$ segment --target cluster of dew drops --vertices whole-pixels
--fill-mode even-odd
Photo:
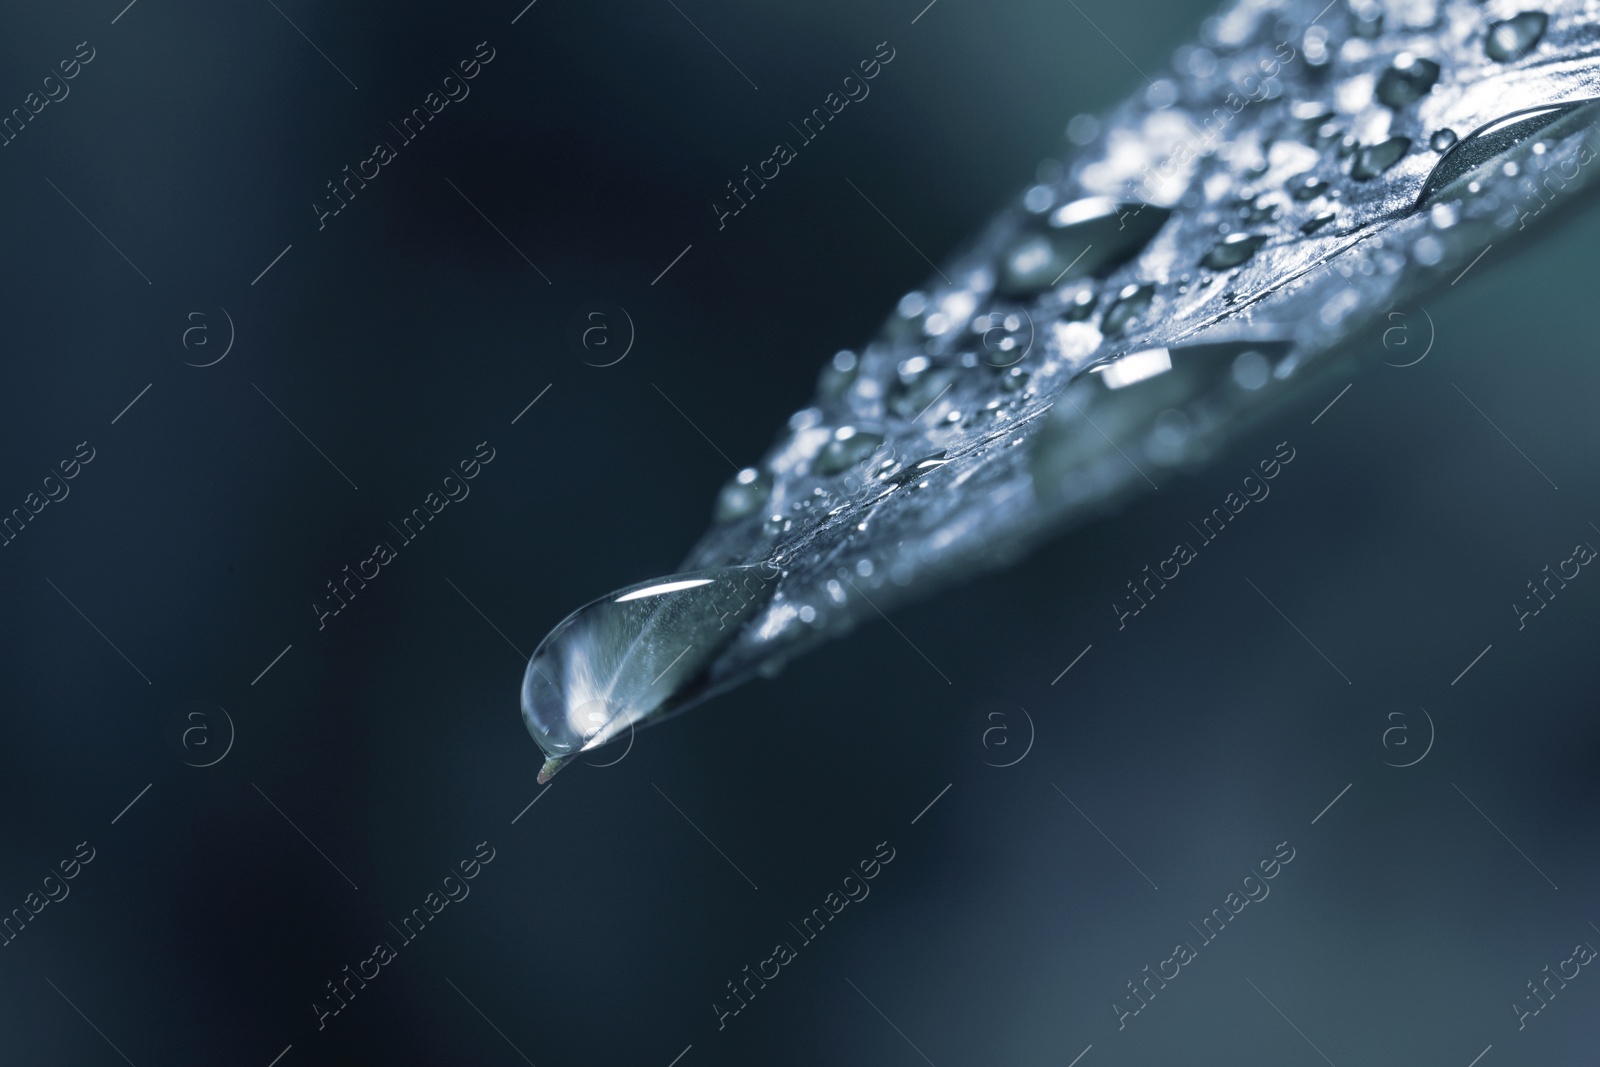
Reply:
[[[1158,285],[1134,280],[1112,285],[1106,279],[1141,254],[1177,209],[1198,207],[1202,191],[1183,187],[1168,197],[1135,194],[1130,180],[1119,195],[1083,195],[1110,134],[1094,116],[1078,115],[1067,125],[1067,140],[1082,157],[1073,175],[1057,160],[1045,160],[1020,198],[1020,220],[983,260],[954,272],[960,283],[904,295],[880,337],[863,355],[841,350],[823,367],[816,403],[790,418],[785,439],[760,467],[744,467],[721,489],[714,512],[718,526],[758,520],[765,539],[776,544],[797,528],[845,512],[853,501],[906,486],[926,486],[925,474],[947,461],[944,449],[917,447],[915,455],[885,453],[884,420],[890,415],[928,430],[905,438],[937,443],[939,431],[966,430],[984,418],[1002,424],[1037,393],[1043,375],[1089,358],[1142,322],[1158,298]],[[1314,76],[1264,80],[1274,134],[1273,151],[1298,159],[1289,176],[1269,185],[1271,159],[1261,158],[1232,177],[1229,201],[1214,223],[1213,240],[1195,259],[1196,272],[1175,274],[1172,290],[1182,296],[1199,277],[1234,272],[1270,242],[1339,230],[1341,202],[1418,150],[1444,158],[1461,138],[1449,127],[1426,131],[1425,146],[1378,123],[1386,135],[1363,142],[1348,115],[1367,105],[1405,117],[1437,87],[1444,69],[1419,46],[1390,54],[1374,78],[1317,79],[1336,60],[1370,67],[1387,16],[1400,9],[1405,30],[1426,30],[1441,18],[1437,0],[1392,0],[1388,11],[1376,0],[1338,0],[1326,26],[1291,27],[1296,57]],[[1147,117],[1174,107],[1189,88],[1208,101],[1227,70],[1226,53],[1243,48],[1245,32],[1230,44],[1226,15],[1207,24],[1211,47],[1185,45],[1173,57],[1178,78],[1153,81],[1140,102]],[[1530,9],[1503,20],[1489,19],[1474,0],[1445,0],[1478,21],[1483,62],[1520,63],[1535,53],[1550,21],[1546,13]],[[909,567],[879,567],[862,556],[823,586],[836,604],[846,603],[848,585],[910,582]],[[1246,389],[1266,382],[1266,361],[1248,351],[1234,367],[1234,380]],[[1446,251],[1438,238],[1427,233],[1413,242],[1410,255],[1424,267],[1439,263]],[[1434,230],[1448,229],[1459,221],[1456,204],[1435,203],[1429,215]],[[780,615],[820,627],[826,614],[811,605],[789,605]],[[1326,98],[1276,99],[1288,83],[1323,87]],[[809,491],[793,492],[777,507],[774,484],[789,484],[809,474]],[[1262,6],[1243,4],[1233,11],[1261,15]],[[1475,206],[1480,214],[1504,207],[1489,201]],[[1048,322],[1051,345],[1035,335]]]

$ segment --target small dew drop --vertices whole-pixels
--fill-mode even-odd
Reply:
[[[1242,388],[1251,391],[1257,390],[1266,384],[1270,377],[1271,367],[1266,357],[1259,352],[1252,350],[1248,350],[1239,354],[1232,363],[1231,372],[1234,382]]]
[[[1114,302],[1108,307],[1102,323],[1101,332],[1108,336],[1117,334],[1122,332],[1149,308],[1153,300],[1155,286],[1151,285],[1140,285],[1130,283],[1120,290]]]
[[[1200,260],[1200,266],[1215,271],[1227,270],[1240,265],[1249,260],[1268,239],[1266,235],[1257,235],[1242,233],[1232,233],[1208,250]]]
[[[1379,78],[1375,93],[1379,102],[1394,110],[1402,109],[1419,100],[1430,92],[1438,80],[1441,72],[1441,65],[1431,60],[1419,58],[1408,52],[1401,52],[1396,55],[1392,66]]]
[[[843,426],[838,428],[819,454],[814,467],[817,473],[825,475],[838,473],[869,457],[884,440],[881,434],[861,431],[852,426]]]
[[[1097,137],[1100,131],[1100,123],[1095,116],[1088,114],[1080,114],[1073,117],[1066,126],[1066,136],[1068,141],[1075,145],[1082,146],[1089,144]]]
[[[1317,215],[1308,220],[1300,226],[1301,232],[1308,235],[1312,234],[1334,221],[1336,216],[1334,212],[1325,212]]]
[[[1396,164],[1409,150],[1411,142],[1407,137],[1395,136],[1373,145],[1363,146],[1358,152],[1351,170],[1351,177],[1358,181],[1366,181],[1375,178]]]
[[[1419,263],[1425,266],[1433,266],[1442,261],[1444,254],[1444,245],[1438,238],[1431,235],[1425,235],[1417,240],[1412,251],[1414,259]]]
[[[1429,145],[1432,150],[1439,153],[1446,152],[1457,143],[1458,138],[1454,130],[1447,128],[1441,128],[1433,133],[1429,140]]]
[[[1535,47],[1542,37],[1548,24],[1548,14],[1537,11],[1527,11],[1519,14],[1510,19],[1493,23],[1489,27],[1485,42],[1485,52],[1489,58],[1497,62],[1506,63],[1521,59]]]
[[[721,490],[718,497],[714,520],[721,523],[733,522],[758,512],[768,498],[772,485],[771,479],[754,468],[745,468],[737,473]]]
[[[1314,199],[1325,191],[1329,185],[1326,181],[1311,175],[1303,175],[1291,180],[1288,184],[1291,197],[1297,201],[1304,202]]]

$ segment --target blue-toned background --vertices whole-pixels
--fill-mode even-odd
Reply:
[[[543,797],[516,701],[525,655],[566,612],[609,589],[673,571],[704,526],[729,464],[756,460],[836,349],[862,343],[903,292],[959,244],[1061,147],[1065,122],[1138,90],[1210,12],[1204,2],[732,5],[719,0],[472,5],[73,0],[10,12],[0,52],[0,112],[19,106],[84,41],[94,57],[0,154],[0,511],[22,506],[63,459],[94,456],[0,553],[0,914],[39,909],[0,949],[0,1055],[7,1063],[472,1064],[864,1064],[1437,1063],[1579,1063],[1600,1035],[1600,979],[1587,968],[1520,1032],[1511,1004],[1599,931],[1594,637],[1600,597],[1587,570],[1521,632],[1509,604],[1583,539],[1598,545],[1592,263],[1600,216],[1573,214],[1538,247],[1494,250],[1459,287],[1399,314],[1429,358],[1409,369],[1375,337],[1342,372],[1203,469],[993,575],[876,624],[640,738],[618,766],[567,770]],[[1282,440],[1296,451],[1272,491],[1122,632],[1107,605]],[[711,204],[884,41],[895,55],[859,101],[720,231]],[[322,630],[311,605],[483,441],[494,454],[470,487]],[[895,858],[722,1030],[713,1006],[883,841]],[[494,58],[320,231],[314,204],[482,41]],[[626,308],[638,340],[615,367],[586,366],[571,324],[595,300]],[[1210,945],[1191,930],[1284,841],[1295,857]],[[393,928],[477,850],[494,857],[411,944]],[[1113,1005],[1181,940],[1199,953],[1123,1030]],[[388,939],[398,954],[337,1016],[326,986]],[[69,881],[44,879],[77,852],[94,857]]]

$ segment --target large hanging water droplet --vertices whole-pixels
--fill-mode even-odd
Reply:
[[[1237,232],[1229,235],[1208,250],[1200,260],[1200,266],[1215,271],[1227,270],[1240,265],[1249,260],[1268,239],[1267,235],[1259,235]]]
[[[1101,330],[1104,335],[1109,336],[1120,333],[1151,306],[1154,293],[1154,285],[1145,285],[1129,284],[1120,291],[1116,299],[1108,308],[1102,320]]]
[[[1373,145],[1363,146],[1358,152],[1350,173],[1351,178],[1358,181],[1365,181],[1373,179],[1397,163],[1408,152],[1411,142],[1407,137],[1392,137]]]
[[[1406,51],[1396,54],[1393,65],[1379,78],[1375,93],[1378,100],[1391,109],[1399,110],[1419,100],[1430,92],[1440,76],[1441,66],[1433,61],[1419,58]]]
[[[1523,58],[1541,39],[1548,23],[1548,15],[1538,11],[1526,11],[1507,20],[1493,23],[1489,26],[1485,42],[1485,51],[1489,58],[1502,63],[1510,62]]]
[[[1171,212],[1164,208],[1096,196],[1070,201],[1050,214],[1048,227],[1040,231],[1035,224],[1029,227],[1028,234],[1004,258],[997,290],[1003,295],[1020,296],[1035,294],[1064,280],[1103,275],[1138,255],[1165,223]]]
[[[705,672],[713,657],[770,597],[778,571],[770,564],[686,572],[627,587],[594,601],[569,615],[542,641],[529,661],[522,688],[522,713],[528,731],[548,758],[538,776],[541,782],[548,780],[572,754],[597,747],[683,704],[706,688]]]
[[[1458,193],[1485,171],[1498,165],[1504,157],[1539,137],[1556,140],[1571,134],[1596,117],[1600,101],[1589,99],[1520,110],[1502,117],[1477,129],[1460,140],[1441,157],[1426,181],[1417,201],[1417,210]]]
[[[715,522],[728,523],[744,518],[759,511],[769,496],[772,486],[771,478],[754,468],[746,468],[739,471],[720,491],[715,509]]]

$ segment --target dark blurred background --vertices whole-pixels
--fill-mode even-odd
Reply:
[[[1464,284],[1403,313],[1418,345],[1399,357],[1375,342],[1216,462],[996,573],[881,621],[639,738],[621,764],[566,770],[544,798],[516,703],[525,654],[570,610],[609,589],[673,571],[703,529],[729,464],[755,462],[835,349],[860,344],[929,267],[849,183],[937,261],[1062,150],[1065,122],[1138,90],[1210,12],[1206,1],[737,5],[716,0],[478,5],[66,0],[10,11],[0,53],[0,110],[19,106],[85,40],[94,57],[0,154],[4,340],[1,507],[20,507],[84,441],[94,457],[0,554],[3,642],[0,911],[23,910],[0,954],[0,1049],[16,1064],[856,1064],[1439,1063],[1573,1063],[1593,1054],[1600,983],[1587,969],[1518,1030],[1528,987],[1599,936],[1594,635],[1600,600],[1587,571],[1521,631],[1508,604],[1597,531],[1593,265],[1600,215],[1576,215],[1534,250],[1495,249]],[[1272,493],[1124,632],[1106,606],[1282,440],[1297,451]],[[710,204],[883,41],[896,55],[857,103],[720,232]],[[312,605],[484,440],[495,460],[321,631]],[[494,60],[320,232],[312,206],[482,41]],[[895,860],[724,1029],[713,1007],[883,842]],[[625,307],[638,339],[621,364],[586,366],[570,325],[592,300]],[[1212,945],[1190,931],[1285,840],[1295,858]],[[483,842],[495,857],[410,945],[393,928]],[[1199,955],[1122,1030],[1115,1004],[1181,940]],[[387,939],[399,953],[337,1016],[328,988]],[[92,848],[70,882],[45,877]]]

